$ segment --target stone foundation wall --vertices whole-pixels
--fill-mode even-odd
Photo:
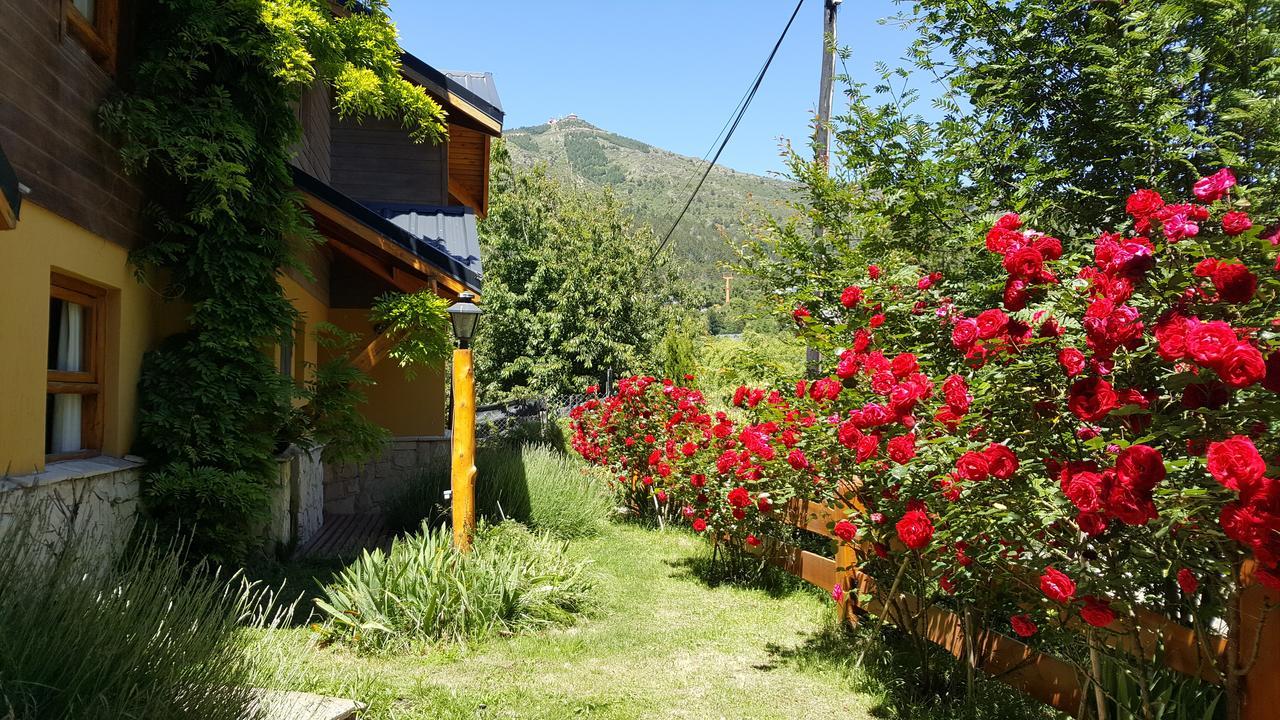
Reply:
[[[450,437],[438,436],[396,438],[389,442],[381,456],[374,460],[366,463],[326,467],[324,483],[324,512],[330,514],[360,514],[385,512],[387,504],[401,487],[425,468],[448,466],[450,454]]]
[[[318,533],[323,524],[325,483],[325,468],[320,459],[321,450],[317,448],[308,451],[297,448],[291,448],[278,458],[279,471],[273,491],[270,523],[264,531],[269,551],[288,551],[305,543]]]
[[[124,547],[134,526],[139,510],[141,459],[131,457],[124,459],[103,457],[84,460],[64,461],[50,464],[46,471],[29,475],[0,477],[0,534],[20,522],[30,523],[27,527],[41,530],[37,541],[55,553],[73,534],[82,548],[102,548],[104,559],[110,558],[113,551]],[[43,520],[36,520],[34,513],[44,514]]]

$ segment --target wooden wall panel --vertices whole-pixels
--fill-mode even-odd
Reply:
[[[468,128],[451,124],[449,129],[450,137],[448,148],[448,167],[450,184],[459,190],[464,197],[454,197],[459,203],[470,206],[482,217],[487,213],[488,198],[489,150],[489,136]]]
[[[367,121],[362,123],[340,120],[335,117],[332,121],[332,174],[330,185],[358,201],[436,205],[448,205],[447,184],[448,163],[445,142],[436,145],[413,143],[400,123],[392,120]]]
[[[101,236],[126,247],[132,247],[138,239],[141,192],[137,185],[122,173],[115,147],[97,130],[97,111],[103,99],[112,88],[113,79],[71,35],[63,32],[60,16],[61,3],[54,0],[0,0],[0,48],[4,48],[0,71],[0,141],[21,182],[31,189],[29,200]]]
[[[332,180],[331,163],[331,106],[329,90],[323,82],[317,82],[304,93],[298,106],[298,116],[302,129],[302,138],[294,148],[294,163],[301,169],[316,178],[328,183]]]

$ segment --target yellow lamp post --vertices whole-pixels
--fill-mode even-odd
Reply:
[[[475,482],[477,473],[475,465],[476,415],[473,360],[470,345],[482,311],[472,301],[475,297],[470,293],[463,293],[448,311],[458,346],[453,355],[452,381],[453,393],[453,415],[451,465],[451,493],[453,540],[458,550],[467,551],[471,548],[476,521],[475,500]]]

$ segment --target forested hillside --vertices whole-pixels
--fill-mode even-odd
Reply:
[[[514,160],[521,165],[545,163],[553,176],[565,181],[612,188],[640,223],[651,225],[659,235],[667,233],[705,166],[702,160],[681,155],[603,130],[583,120],[568,119],[552,124],[509,130],[504,133]],[[712,173],[671,241],[681,274],[707,303],[723,301],[723,263],[733,257],[732,244],[742,241],[752,214],[761,210],[779,215],[789,212],[784,203],[790,194],[790,184],[780,179],[759,176],[718,167]]]

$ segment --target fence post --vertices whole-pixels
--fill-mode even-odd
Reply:
[[[1244,698],[1242,720],[1274,720],[1280,712],[1280,608],[1280,593],[1263,587],[1255,581],[1253,585],[1242,591],[1240,599],[1241,654],[1245,656],[1236,662],[1247,663],[1256,651],[1256,659],[1242,680]]]
[[[857,612],[859,585],[855,577],[858,561],[857,552],[853,544],[837,540],[837,549],[835,554],[836,572],[837,581],[842,589],[843,594],[838,606],[840,617],[851,625],[856,626],[859,621]]]

